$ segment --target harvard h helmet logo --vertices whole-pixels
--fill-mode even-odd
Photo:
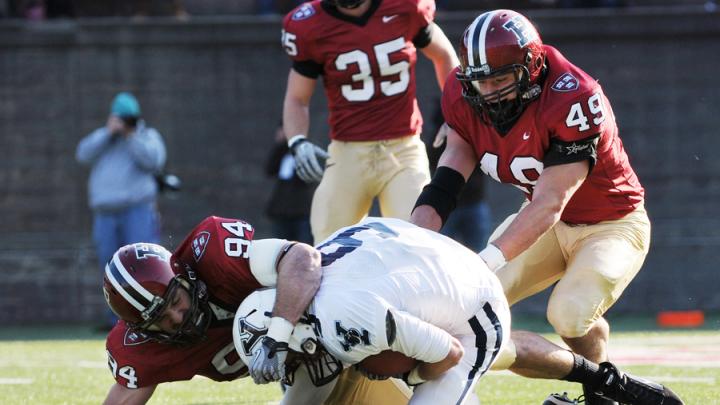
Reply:
[[[521,47],[525,47],[529,43],[537,38],[537,33],[534,28],[528,26],[525,19],[519,16],[516,16],[511,19],[507,21],[503,24],[503,28],[514,33],[518,40],[518,45]]]

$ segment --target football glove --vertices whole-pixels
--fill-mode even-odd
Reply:
[[[265,336],[262,341],[260,347],[257,351],[249,368],[249,373],[256,384],[266,384],[272,382],[279,381],[285,378],[285,363],[288,353],[288,343],[275,341],[272,337]]]
[[[435,136],[432,144],[433,148],[440,148],[445,144],[448,134],[449,127],[447,123],[445,121],[438,130]]]
[[[297,135],[289,140],[288,145],[295,160],[296,172],[299,178],[307,183],[319,182],[323,177],[325,161],[329,156],[326,151],[311,142],[303,135]]]

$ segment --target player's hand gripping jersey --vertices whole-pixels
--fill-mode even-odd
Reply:
[[[531,200],[534,186],[544,167],[589,159],[591,168],[587,178],[570,200],[562,214],[561,220],[573,224],[590,224],[620,218],[631,212],[643,201],[644,191],[629,162],[618,133],[615,117],[608,101],[596,80],[570,62],[555,48],[544,44],[548,69],[539,99],[527,105],[524,112],[506,135],[499,134],[493,126],[485,124],[462,97],[462,88],[452,72],[443,93],[442,108],[448,124],[474,149],[483,171],[497,181],[511,184],[521,189]]]
[[[123,321],[119,322],[108,335],[106,345],[110,369],[118,384],[128,388],[138,388],[171,381],[188,380],[198,374],[217,381],[228,381],[247,375],[247,370],[234,349],[231,329],[235,310],[246,296],[256,289],[263,286],[259,280],[267,280],[273,276],[252,273],[250,266],[254,228],[242,220],[213,217],[209,217],[199,224],[172,254],[171,263],[176,273],[188,265],[207,286],[212,317],[206,339],[197,344],[182,346],[159,343],[148,339],[145,335],[131,331]]]
[[[355,364],[367,357],[388,349],[401,352],[411,357],[427,362],[438,362],[447,356],[450,345],[450,336],[473,336],[478,333],[486,335],[491,351],[478,366],[483,371],[491,363],[502,341],[508,339],[501,334],[500,323],[509,331],[509,311],[499,281],[473,252],[446,237],[396,219],[370,217],[355,226],[342,229],[318,247],[323,257],[323,281],[310,310],[319,318],[323,344],[327,350],[346,365]],[[479,329],[471,328],[469,321],[477,316]],[[481,332],[486,326],[492,333]]]
[[[346,16],[319,0],[315,0],[304,4],[285,17],[282,38],[284,48],[293,61],[293,69],[302,75],[315,79],[322,74],[330,113],[331,139],[345,141],[365,141],[389,139],[417,134],[421,131],[422,120],[415,96],[415,80],[416,46],[426,46],[430,39],[428,28],[434,18],[435,4],[433,0],[373,0],[368,13],[358,18]]]

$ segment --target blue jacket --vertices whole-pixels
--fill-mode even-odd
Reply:
[[[161,135],[154,128],[146,127],[144,122],[140,119],[134,133],[127,137],[109,134],[105,127],[99,128],[82,139],[78,145],[75,158],[81,163],[92,167],[88,183],[89,206],[94,210],[101,211],[113,211],[120,210],[139,203],[155,201],[158,190],[154,175],[163,169],[166,159],[166,149]]]

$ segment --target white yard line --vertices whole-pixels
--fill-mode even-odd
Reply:
[[[23,385],[32,384],[35,380],[31,378],[0,378],[0,385]]]

